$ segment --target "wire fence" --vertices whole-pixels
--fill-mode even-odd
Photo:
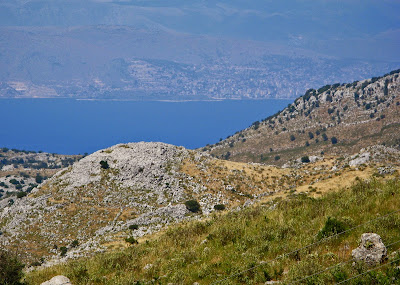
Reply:
[[[282,254],[272,259],[265,261],[261,261],[258,265],[245,269],[221,279],[211,283],[211,285],[218,284],[219,284],[234,277],[236,277],[243,274],[265,265],[265,264],[273,262],[296,253],[302,250],[307,249],[322,243],[333,238],[344,234],[366,225],[370,223],[390,216],[400,212],[400,208],[399,210],[394,211],[382,216],[380,216],[374,219],[369,220],[363,223],[346,230],[341,232],[322,239],[313,243],[309,244],[305,246],[289,252],[285,253]]]
[[[366,274],[370,272],[374,271],[378,269],[389,265],[394,263],[398,261],[400,261],[400,258],[397,259],[387,263],[373,268],[367,271],[361,273],[352,277],[337,283],[335,285],[347,283],[349,281]]]
[[[352,259],[342,262],[336,264],[326,268],[325,269],[320,271],[304,277],[300,279],[293,281],[287,284],[295,284],[306,280],[310,278],[321,274],[325,272],[335,268],[356,260],[354,257],[353,259]],[[386,248],[388,248],[396,244],[400,243],[400,240],[397,241],[386,246]]]

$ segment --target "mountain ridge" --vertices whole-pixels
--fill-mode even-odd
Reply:
[[[397,129],[399,125],[400,99],[400,85],[399,76],[400,70],[395,70],[384,76],[346,84],[336,84],[323,86],[317,90],[311,89],[283,110],[261,121],[254,122],[252,126],[233,135],[224,140],[213,145],[204,147],[202,151],[206,151],[217,157],[242,161],[251,161],[282,165],[295,156],[300,157],[308,155],[319,155],[323,153],[336,155],[357,153],[361,148],[377,144],[399,146],[400,138]]]

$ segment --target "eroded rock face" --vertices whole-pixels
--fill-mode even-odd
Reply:
[[[64,276],[60,275],[58,275],[49,280],[45,282],[41,283],[41,285],[72,285],[72,284],[68,278]]]
[[[371,266],[377,265],[383,261],[387,254],[387,250],[385,246],[382,241],[381,237],[377,234],[373,233],[364,233],[361,237],[361,242],[360,246],[352,251],[352,256],[356,261],[360,262],[364,262],[368,265]]]

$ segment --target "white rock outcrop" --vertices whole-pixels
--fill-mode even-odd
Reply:
[[[45,282],[41,283],[41,285],[72,285],[72,284],[68,278],[62,275],[58,275],[49,280]]]

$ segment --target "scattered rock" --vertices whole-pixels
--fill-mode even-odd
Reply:
[[[148,271],[146,270],[150,270],[153,266],[153,264],[146,264],[143,268],[143,270]]]
[[[366,164],[370,159],[370,153],[368,152],[364,152],[354,157],[349,163],[350,166],[357,166],[362,164]]]
[[[360,246],[352,251],[352,256],[356,261],[360,261],[365,262],[368,266],[373,266],[382,262],[387,254],[387,250],[385,246],[382,241],[381,237],[377,234],[373,233],[364,233],[361,237],[361,242]]]
[[[62,275],[58,275],[49,280],[45,282],[41,283],[41,285],[72,285],[72,284],[68,278]]]
[[[386,167],[378,167],[377,169],[379,174],[382,175],[391,175],[396,172],[396,169],[394,167],[388,166]]]

